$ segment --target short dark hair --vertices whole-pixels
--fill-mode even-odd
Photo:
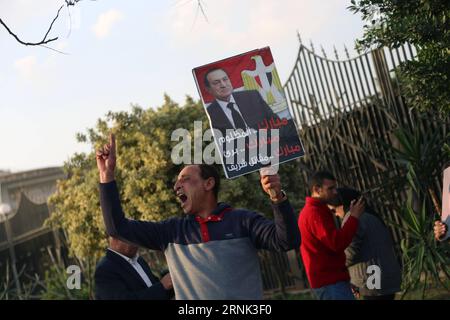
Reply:
[[[350,205],[352,201],[357,199],[361,196],[360,192],[354,189],[350,188],[343,187],[341,188],[337,188],[338,196],[338,200],[337,204],[338,206],[342,205],[344,208],[345,212],[346,212],[350,209]]]
[[[207,78],[207,76],[211,73],[215,71],[220,70],[224,71],[226,74],[226,72],[223,68],[217,67],[215,67],[210,69],[205,73],[204,78],[204,82],[205,86],[209,88],[210,86],[210,84]]]
[[[337,188],[338,196],[337,206],[338,206],[342,205],[344,209],[344,212],[348,212],[350,209],[351,202],[360,198],[362,194],[360,191],[350,188],[344,187],[340,187],[342,188]],[[368,203],[368,198],[367,200],[364,196],[365,203],[365,207],[364,212],[368,213],[378,218],[385,227],[386,225],[383,220],[374,208]]]
[[[313,188],[316,186],[322,187],[323,183],[323,182],[325,179],[332,180],[336,180],[336,179],[333,175],[333,174],[327,171],[318,171],[311,176],[308,182],[308,187],[311,194],[313,192]]]
[[[203,164],[199,164],[198,166],[200,170],[200,176],[205,180],[209,178],[214,178],[215,184],[213,189],[216,199],[218,198],[218,195],[220,187],[220,176],[218,172],[214,166],[213,165]]]

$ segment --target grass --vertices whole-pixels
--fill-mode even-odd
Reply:
[[[427,288],[426,293],[425,300],[450,300],[450,291],[440,286],[441,287]],[[406,300],[422,300],[422,290],[418,289],[407,293],[404,297],[403,299]],[[396,298],[400,299],[400,293]]]

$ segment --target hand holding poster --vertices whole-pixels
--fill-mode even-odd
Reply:
[[[201,97],[210,122],[217,148],[221,156],[226,178],[232,178],[256,171],[267,165],[274,165],[295,159],[304,155],[304,150],[298,135],[296,127],[289,110],[282,86],[273,59],[270,48],[266,47],[206,65],[194,69],[193,74]]]

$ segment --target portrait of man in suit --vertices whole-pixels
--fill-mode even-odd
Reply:
[[[98,262],[95,272],[95,299],[100,300],[166,300],[171,299],[174,295],[172,281],[169,273],[166,274],[159,280],[152,272],[146,261],[138,255],[138,247],[115,238],[109,237],[109,246],[104,257]]]
[[[257,170],[269,164],[273,166],[303,156],[304,152],[294,121],[289,110],[289,105],[269,47],[265,47],[200,66],[193,69],[194,78],[212,129],[216,147],[221,158],[226,178],[234,178]]]
[[[230,79],[227,73],[221,68],[212,68],[206,72],[204,79],[205,89],[216,99],[207,107],[207,111],[210,117],[213,129],[217,129],[225,135],[227,129],[242,129],[244,132],[248,128],[252,128],[256,130],[260,129],[259,125],[266,119],[268,122],[270,119],[279,120],[279,118],[271,109],[261,96],[256,90],[239,91],[233,92],[233,87]]]

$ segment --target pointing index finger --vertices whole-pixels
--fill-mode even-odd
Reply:
[[[111,153],[114,157],[116,154],[116,150],[115,135],[112,133],[111,132],[109,136],[110,144],[110,155]]]

